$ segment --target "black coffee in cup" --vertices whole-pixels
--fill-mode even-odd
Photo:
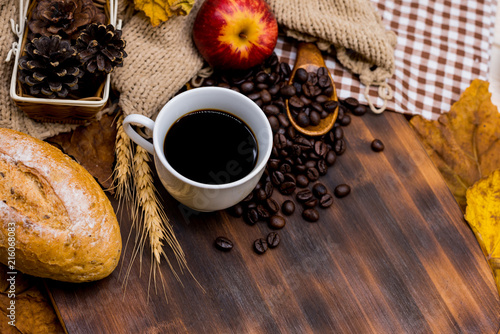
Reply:
[[[244,121],[229,113],[219,110],[196,110],[181,117],[171,126],[166,135],[164,146],[164,154],[169,164],[179,173],[187,178],[197,182],[208,184],[222,184],[236,181],[248,175],[255,167],[258,155],[258,147],[256,139],[252,131]]]

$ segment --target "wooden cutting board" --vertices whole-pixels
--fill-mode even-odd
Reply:
[[[160,285],[156,294],[152,286],[148,292],[150,260],[149,252],[134,261],[128,279],[124,281],[124,271],[130,262],[132,242],[128,244],[122,264],[110,277],[98,282],[86,284],[70,284],[48,281],[47,285],[59,314],[69,333],[408,333],[495,333],[500,329],[500,302],[492,274],[476,240],[452,195],[402,115],[388,112],[381,115],[368,114],[362,117],[355,117],[345,131],[348,149],[321,180],[332,191],[339,183],[349,183],[352,188],[351,195],[335,201],[333,206],[321,212],[321,219],[316,223],[305,222],[297,212],[279,233],[282,239],[280,246],[259,256],[252,251],[252,242],[270,232],[266,224],[249,225],[222,212],[198,214],[184,217],[178,205],[156,180],[164,205],[194,276],[203,287],[204,292],[189,274],[181,275],[182,284],[175,279],[166,263],[160,268],[166,282],[166,300]],[[231,252],[223,253],[214,248],[213,242],[220,234],[229,237],[236,245]],[[130,228],[130,213],[125,211],[120,218],[123,240],[127,240]],[[382,139],[386,147],[382,153],[374,153],[369,146],[374,138]],[[272,195],[281,202],[282,196]]]

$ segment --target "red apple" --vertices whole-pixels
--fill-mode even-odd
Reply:
[[[214,68],[242,70],[250,68],[261,63],[272,54],[276,45],[278,33],[278,25],[272,12],[265,0],[206,0],[202,5],[195,19],[193,30],[193,39],[197,48],[205,60]]]

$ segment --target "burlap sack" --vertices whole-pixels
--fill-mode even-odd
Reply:
[[[120,93],[119,103],[125,114],[139,113],[154,118],[167,101],[202,68],[203,62],[194,45],[191,36],[192,25],[197,12],[203,1],[197,0],[189,16],[174,17],[157,27],[152,27],[142,12],[123,17],[123,35],[127,42],[127,57],[124,67],[117,69],[112,75],[112,87]],[[334,52],[339,60],[346,68],[359,75],[362,82],[366,85],[380,85],[386,88],[385,80],[393,75],[395,35],[384,27],[378,14],[367,0],[267,0],[281,26],[289,35],[302,40],[316,40],[320,48]],[[13,65],[2,61],[0,67],[0,77],[4,78],[0,84],[0,126],[19,130],[41,139],[70,130],[75,126],[34,122],[15,106],[9,95],[9,84]],[[17,1],[0,0],[0,58],[4,60],[16,37],[11,31],[9,19],[17,19]],[[390,92],[378,91],[383,98],[390,98]],[[127,0],[121,2],[121,8],[127,8]]]
[[[131,17],[123,26],[123,35],[127,42],[126,48],[128,55],[123,68],[118,68],[112,76],[112,85],[121,94],[119,103],[125,115],[136,113],[150,117],[154,117],[171,97],[203,67],[203,60],[199,54],[192,40],[191,33],[195,16],[202,2],[197,0],[189,15],[172,17],[166,22],[157,27],[152,27],[146,16],[142,13],[138,13]]]
[[[379,95],[385,102],[392,97],[392,91],[386,80],[393,76],[395,70],[394,49],[398,38],[395,33],[385,28],[379,15],[373,7],[369,0],[316,0],[312,1],[296,0],[267,0],[277,19],[278,23],[285,31],[287,35],[299,40],[316,43],[321,50],[335,53],[339,62],[349,70],[358,75],[361,82],[366,85],[365,96],[369,102],[368,90],[372,85],[379,86]],[[385,103],[381,108],[377,108],[370,102],[371,109],[375,112],[382,112],[385,108]]]

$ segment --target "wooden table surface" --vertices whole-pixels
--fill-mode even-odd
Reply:
[[[280,246],[259,256],[252,251],[252,242],[270,231],[266,224],[250,226],[224,212],[197,214],[185,219],[176,203],[157,182],[164,206],[193,273],[206,292],[188,275],[181,276],[182,286],[173,276],[165,263],[160,267],[167,283],[167,302],[161,290],[156,294],[152,290],[148,302],[149,254],[142,256],[142,276],[139,260],[135,260],[125,291],[119,267],[110,277],[98,282],[77,285],[48,281],[48,288],[68,333],[382,333],[497,333],[500,327],[500,302],[492,274],[476,240],[449,190],[402,115],[386,111],[383,115],[368,114],[362,117],[355,117],[345,131],[348,149],[321,180],[331,190],[341,182],[352,185],[351,195],[335,201],[333,206],[321,212],[321,219],[316,223],[306,223],[297,212],[279,233],[282,238]],[[213,247],[214,239],[220,235],[228,236],[236,245],[232,251],[224,254]],[[381,139],[387,148],[381,153],[374,153],[369,144],[375,138]],[[126,212],[120,220],[124,241],[129,233],[130,217]],[[123,263],[125,267],[130,261],[132,244],[129,243]],[[281,202],[282,196],[276,192],[273,196]]]

